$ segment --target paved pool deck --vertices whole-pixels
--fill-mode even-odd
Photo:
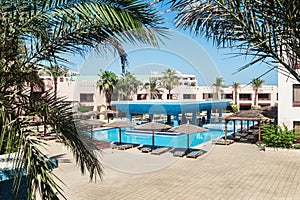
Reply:
[[[180,200],[185,199],[193,200],[206,199],[230,199],[234,200],[241,199],[256,199],[269,200],[283,199],[296,200],[300,199],[300,151],[285,152],[277,151],[260,151],[254,144],[247,144],[237,143],[227,146],[212,146],[212,149],[207,154],[196,159],[190,158],[174,158],[170,152],[161,155],[141,154],[136,148],[124,151],[111,149],[106,149],[102,152],[101,161],[104,165],[104,172],[103,179],[96,182],[89,182],[89,175],[81,175],[79,168],[74,163],[74,161],[66,148],[62,144],[49,141],[48,151],[48,155],[57,156],[59,163],[59,168],[53,171],[65,184],[63,187],[67,199],[80,200],[140,199],[141,200],[145,199],[149,200],[160,199]]]

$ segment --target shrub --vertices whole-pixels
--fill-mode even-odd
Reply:
[[[262,107],[259,105],[253,105],[252,104],[251,109],[260,109]]]
[[[296,149],[300,149],[300,144],[295,144],[294,147]]]
[[[294,131],[295,130],[288,130],[287,126],[284,125],[283,128],[277,125],[264,125],[262,128],[263,132],[262,136],[262,140],[265,144],[267,147],[280,148],[291,148],[293,144],[293,142],[295,142],[297,138],[297,136]]]
[[[240,105],[236,104],[232,104],[231,107],[233,111],[233,113],[235,113],[239,111],[240,107]]]
[[[82,104],[79,104],[78,109],[79,112],[84,112],[82,113],[90,111],[90,107]]]

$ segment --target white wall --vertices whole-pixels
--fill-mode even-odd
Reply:
[[[280,73],[278,73],[278,124],[281,125],[285,124],[289,129],[293,128],[293,121],[300,121],[300,107],[293,107],[293,89],[292,85],[295,84],[299,84],[298,82],[294,81],[286,76],[285,76]]]

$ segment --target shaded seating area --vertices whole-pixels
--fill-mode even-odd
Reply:
[[[248,141],[260,143],[261,139],[261,124],[265,123],[269,123],[273,120],[271,119],[266,117],[258,110],[249,110],[245,111],[240,111],[231,115],[226,117],[225,120],[225,128],[224,132],[225,132],[224,140],[228,140],[227,136],[228,132],[227,130],[227,126],[230,121],[233,121],[233,138],[229,138],[234,140],[237,141]],[[236,131],[236,122],[240,120],[240,131]],[[217,144],[227,144],[230,142],[222,142],[222,141]],[[246,127],[243,127],[243,122],[246,121],[247,123]],[[251,128],[249,124],[250,120],[253,123],[252,127]]]

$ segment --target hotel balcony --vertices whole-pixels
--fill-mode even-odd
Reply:
[[[252,98],[239,98],[239,101],[252,101]]]

